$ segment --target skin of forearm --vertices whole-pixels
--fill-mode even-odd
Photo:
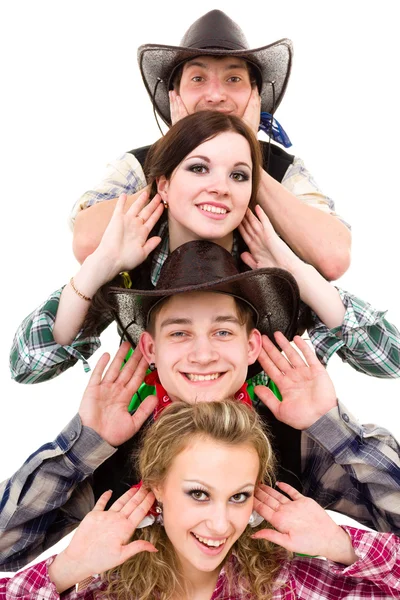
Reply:
[[[113,199],[97,203],[90,207],[80,211],[77,216],[75,221],[73,237],[73,253],[80,264],[82,264],[88,256],[92,254],[97,248],[109,223],[115,208],[118,198]],[[143,191],[143,189],[132,195],[128,195],[123,212],[127,212],[129,208]]]
[[[348,269],[350,261],[351,235],[349,231],[337,218],[318,209],[305,204],[264,171],[262,171],[262,175],[257,200],[268,216],[276,230],[297,255],[317,269],[327,280],[336,280]]]
[[[64,346],[70,344],[75,338],[82,326],[90,306],[91,302],[80,297],[73,289],[70,282],[64,288],[61,295],[53,330],[53,336],[56,343]],[[77,290],[89,298],[92,298],[99,288],[113,277],[114,273],[109,272],[106,267],[106,257],[102,257],[100,252],[96,251],[87,258],[74,278],[74,284]]]
[[[48,570],[50,580],[53,582],[56,587],[58,593],[61,594],[76,584],[93,574],[92,573],[88,573],[79,565],[70,562],[64,551],[57,555]]]
[[[338,525],[337,535],[331,538],[330,536],[328,550],[323,555],[326,559],[348,566],[354,564],[359,558],[355,552],[349,534]]]
[[[330,329],[338,327],[342,325],[346,311],[339,294],[337,290],[332,284],[325,280],[315,268],[297,259],[290,270],[299,285],[301,299],[314,311],[325,325]]]

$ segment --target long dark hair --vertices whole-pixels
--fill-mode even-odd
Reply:
[[[180,120],[169,130],[167,134],[152,146],[147,156],[144,167],[147,182],[151,187],[152,196],[158,191],[156,182],[159,177],[164,176],[169,180],[173,172],[178,166],[193,150],[206,141],[222,133],[229,132],[237,133],[246,139],[250,147],[252,166],[252,192],[249,205],[254,208],[261,175],[262,157],[259,143],[255,135],[241,118],[215,111],[202,111],[190,115]]]

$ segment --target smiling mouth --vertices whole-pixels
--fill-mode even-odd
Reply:
[[[222,207],[218,207],[213,205],[207,204],[196,205],[201,211],[217,214],[226,214],[229,212],[228,209]]]
[[[190,373],[184,373],[185,377],[189,380],[193,382],[204,381],[211,381],[219,379],[220,377],[224,375],[224,373],[217,372],[217,373],[204,374],[204,375],[200,374]]]
[[[226,543],[227,539],[228,538],[226,538],[219,540],[215,540],[208,538],[204,538],[200,536],[199,536],[193,532],[190,533],[200,542],[207,547],[212,548],[218,548]]]

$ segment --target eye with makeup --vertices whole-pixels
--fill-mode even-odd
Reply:
[[[209,171],[208,166],[203,163],[198,163],[190,165],[187,168],[188,171],[198,174],[203,174],[208,172]]]
[[[249,181],[250,178],[248,174],[242,171],[235,171],[231,173],[230,177],[235,181],[240,182]]]
[[[207,491],[200,488],[194,488],[185,493],[197,502],[203,503],[209,501],[210,497],[209,493]],[[244,504],[251,496],[251,492],[240,492],[233,495],[229,499],[231,503],[236,504]]]

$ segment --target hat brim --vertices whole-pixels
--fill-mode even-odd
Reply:
[[[261,110],[270,113],[278,107],[285,93],[291,70],[293,53],[292,42],[288,39],[282,39],[269,45],[257,49],[239,50],[232,50],[211,48],[203,49],[151,44],[140,46],[138,50],[138,61],[141,74],[147,91],[159,115],[167,125],[171,125],[171,119],[168,93],[171,88],[171,76],[177,67],[185,62],[198,56],[234,56],[245,60],[254,65],[261,75],[262,84],[260,89],[261,105]],[[274,81],[275,95],[275,104],[273,100],[273,91],[270,81]]]
[[[111,287],[109,291],[111,301],[115,308],[116,319],[125,336],[129,339],[134,346],[138,344],[141,333],[146,329],[148,316],[153,307],[162,299],[178,294],[202,291],[222,293],[241,299],[252,307],[258,317],[256,324],[257,329],[263,334],[268,336],[275,345],[274,332],[281,331],[290,341],[296,333],[300,301],[299,289],[294,277],[287,271],[276,268],[267,268],[245,272],[206,284],[193,285],[165,290],[142,290]],[[259,373],[262,369],[258,363],[249,367],[249,376]]]

